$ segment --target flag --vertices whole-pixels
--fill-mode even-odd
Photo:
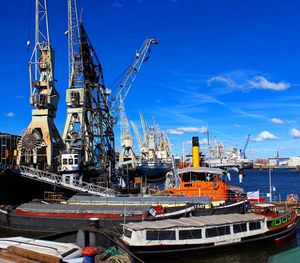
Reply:
[[[259,190],[255,191],[249,192],[247,192],[247,199],[255,199],[259,200]]]

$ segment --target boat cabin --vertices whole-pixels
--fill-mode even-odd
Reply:
[[[129,223],[124,226],[124,233],[122,237],[123,241],[130,246],[154,246],[187,245],[185,246],[198,244],[204,247],[208,245],[219,245],[239,242],[245,238],[256,235],[262,234],[268,230],[266,223],[266,219],[264,216],[255,214],[228,214],[224,215],[217,215],[183,218],[175,220],[169,219],[161,221],[157,221],[153,222],[145,221],[138,223]]]
[[[179,169],[177,172],[180,179],[179,188],[173,188],[169,189],[170,194],[176,195],[191,196],[210,196],[212,200],[224,200],[228,199],[228,184],[222,180],[222,178],[224,171],[220,169],[214,168],[201,167],[197,168],[190,167],[188,168]]]
[[[291,213],[280,215],[276,218],[270,218],[261,214],[247,213],[245,214],[232,214],[214,215],[162,220],[163,221],[145,221],[137,223],[129,223],[124,225],[124,230],[122,238],[123,242],[128,246],[133,253],[144,255],[152,254],[154,255],[158,253],[160,257],[165,254],[178,253],[188,253],[198,251],[207,251],[208,249],[232,246],[236,244],[244,244],[250,242],[259,242],[266,239],[271,239],[275,240],[287,237],[295,232],[297,224],[297,217]],[[277,226],[273,227],[272,221],[279,219]]]

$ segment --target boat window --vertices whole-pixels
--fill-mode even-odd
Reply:
[[[279,220],[278,218],[275,222],[275,225],[279,225],[281,222],[280,218]]]
[[[287,221],[287,217],[283,217],[282,220],[283,224],[284,223]]]
[[[76,159],[78,158],[74,159],[74,164],[76,164],[77,166],[78,162],[78,159]]]
[[[147,231],[146,234],[146,240],[175,240],[175,231]]]
[[[233,231],[234,233],[245,232],[247,231],[247,227],[246,223],[242,223],[240,224],[234,224],[233,227]]]
[[[187,183],[183,185],[186,187],[192,187],[192,184],[191,183]]]
[[[124,235],[129,238],[131,238],[132,234],[132,231],[128,229],[125,229]]]
[[[292,219],[291,218],[291,214],[288,215],[288,220]]]
[[[223,227],[218,227],[210,228],[206,229],[206,237],[211,237],[225,235],[230,234],[230,227],[228,226],[221,226]]]
[[[72,165],[73,165],[73,159],[70,158],[69,160],[69,164]]]
[[[230,234],[230,227],[228,226],[221,226],[223,227],[218,227],[217,230],[219,235],[226,235]]]
[[[67,165],[67,159],[65,157],[63,160],[63,164],[66,165]]]
[[[249,225],[249,230],[251,231],[252,230],[256,230],[261,228],[261,224],[260,221],[255,221],[257,222],[250,222]]]
[[[206,229],[206,237],[211,237],[218,236],[217,228],[210,228]]]
[[[180,230],[179,233],[179,238],[180,240],[191,239],[198,239],[202,238],[202,236],[201,229],[197,229],[193,230]]]

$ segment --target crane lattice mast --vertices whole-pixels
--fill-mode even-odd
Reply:
[[[51,46],[48,19],[47,4],[46,0],[35,0],[35,44],[29,64],[30,94],[30,103],[34,108],[32,111],[32,120],[28,127],[24,132],[18,144],[18,164],[33,164],[42,169],[54,169],[58,167],[57,158],[63,147],[63,143],[59,133],[54,123],[59,99],[59,95],[55,87],[54,68],[54,51]]]
[[[108,101],[109,90],[105,88],[103,73],[100,61],[88,37],[82,22],[78,21],[77,9],[75,0],[68,0],[68,32],[69,54],[69,86],[66,93],[67,111],[67,117],[63,135],[63,139],[66,145],[66,150],[70,153],[80,153],[84,167],[88,169],[97,168],[102,175],[109,175],[114,166],[114,156],[111,155],[114,150],[113,132],[111,129],[111,123],[112,117],[110,117]]]
[[[120,138],[122,150],[121,149],[119,160],[120,164],[131,161],[133,164],[136,160],[135,159],[135,155],[133,151],[133,140],[131,135],[130,130],[129,122],[126,115],[124,104],[121,96],[120,99],[120,108],[119,106],[120,114]]]

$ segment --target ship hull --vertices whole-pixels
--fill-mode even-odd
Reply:
[[[135,170],[137,175],[143,177],[147,180],[156,180],[161,179],[161,180],[165,179],[166,175],[172,168],[171,164],[159,163],[141,163]]]

